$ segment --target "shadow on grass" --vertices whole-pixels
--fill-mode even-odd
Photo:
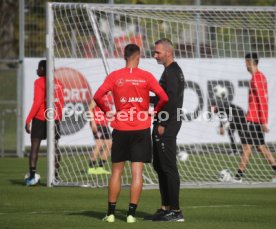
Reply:
[[[13,185],[20,186],[26,186],[26,185],[23,179],[12,179],[8,181]],[[42,183],[40,182],[36,185],[32,187],[41,186],[45,187],[46,185],[46,183]]]
[[[92,211],[82,211],[80,212],[72,213],[68,213],[68,215],[78,215],[90,217],[100,220],[102,220],[106,214],[106,212]],[[116,209],[115,215],[116,219],[116,220],[125,221],[126,221],[127,210]],[[141,212],[142,211],[137,211],[136,213],[136,217],[139,218],[143,218],[148,215],[149,215],[149,213]]]

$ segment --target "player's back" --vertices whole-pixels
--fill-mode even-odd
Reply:
[[[115,129],[124,130],[132,130],[145,129],[150,127],[151,123],[151,119],[148,114],[149,104],[149,98],[150,84],[152,79],[154,78],[152,74],[139,68],[123,68],[110,74],[110,79],[113,85],[113,90],[112,90],[117,114],[115,119],[112,124]]]

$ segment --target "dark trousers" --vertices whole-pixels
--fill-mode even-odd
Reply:
[[[153,146],[153,166],[158,176],[159,182],[159,186],[161,197],[162,205],[167,206],[171,206],[172,209],[179,209],[179,199],[180,179],[177,166],[176,153],[176,147],[177,149],[176,141],[176,137],[179,131],[181,126],[181,122],[174,121],[166,127],[164,135],[159,136],[157,130],[157,125],[154,125],[152,136]]]
[[[233,129],[229,128],[228,131],[228,135],[230,139],[231,149],[233,152],[234,153],[236,153],[238,150],[235,139],[234,135],[235,133],[235,129]]]

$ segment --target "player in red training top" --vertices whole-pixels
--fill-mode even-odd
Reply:
[[[248,53],[245,57],[246,66],[248,71],[252,74],[252,78],[250,82],[249,95],[249,100],[248,111],[246,116],[247,124],[247,129],[245,132],[245,138],[241,139],[243,151],[239,168],[235,177],[234,178],[234,182],[242,182],[243,174],[248,164],[252,151],[252,145],[256,146],[259,152],[261,152],[269,163],[276,174],[276,163],[274,158],[265,143],[264,133],[266,133],[269,131],[267,126],[268,120],[268,91],[266,78],[263,73],[258,70],[258,57],[257,53]],[[271,181],[276,183],[276,176]]]
[[[26,132],[31,134],[31,151],[29,157],[29,177],[25,180],[26,186],[35,185],[36,183],[35,178],[37,159],[38,161],[38,153],[40,148],[41,140],[46,139],[47,135],[47,121],[45,116],[46,108],[46,60],[41,60],[38,65],[37,74],[39,77],[34,84],[34,97],[32,106],[28,116],[26,120],[25,128]],[[54,82],[55,87],[54,92],[55,121],[55,128],[56,132],[55,136],[56,162],[56,168],[55,175],[58,179],[58,169],[60,156],[58,152],[57,146],[58,140],[60,137],[60,127],[59,122],[62,117],[62,111],[64,104],[63,90],[63,86],[60,81],[55,79]],[[32,127],[29,126],[32,121]]]
[[[159,101],[154,111],[158,113],[163,106],[167,103],[168,99],[166,94],[152,74],[139,68],[138,67],[140,59],[140,48],[134,44],[128,44],[124,50],[124,57],[126,61],[126,67],[111,73],[104,82],[95,94],[94,99],[97,104],[109,117],[113,119],[111,125],[114,129],[112,135],[112,147],[111,151],[112,173],[109,183],[108,204],[108,211],[104,221],[111,222],[115,221],[114,213],[118,196],[119,196],[121,184],[121,175],[123,172],[125,161],[129,160],[131,164],[132,183],[130,189],[130,198],[129,209],[127,215],[127,222],[132,223],[136,222],[135,213],[142,189],[143,183],[142,173],[144,163],[150,163],[152,158],[151,145],[151,135],[150,131],[151,121],[151,117],[149,114],[150,91],[154,92],[159,97]],[[113,96],[116,110],[114,116],[110,115],[109,108],[102,99],[104,95],[111,91]]]
[[[109,127],[109,122],[107,118],[100,109],[95,103],[93,99],[92,101],[89,109],[91,113],[91,119],[90,123],[93,134],[95,141],[95,148],[92,150],[91,155],[91,159],[89,163],[88,175],[89,174],[110,174],[110,172],[103,168],[108,158],[110,150],[112,145],[111,134]],[[105,95],[103,99],[105,102],[106,106],[110,106],[110,110],[113,103],[113,98],[111,94],[112,93]],[[100,153],[101,153],[100,158],[100,159],[97,163],[97,159]]]

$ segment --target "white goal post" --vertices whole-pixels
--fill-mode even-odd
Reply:
[[[92,101],[93,95],[110,71],[124,67],[123,48],[127,43],[137,43],[141,48],[141,56],[140,67],[151,72],[159,79],[164,67],[157,64],[152,55],[154,42],[161,38],[168,38],[172,40],[175,50],[175,59],[182,68],[186,81],[183,109],[185,115],[177,140],[178,147],[177,154],[181,185],[187,187],[236,187],[271,186],[271,179],[275,174],[265,158],[253,148],[252,154],[242,184],[233,184],[219,177],[220,171],[229,170],[233,176],[236,172],[240,162],[241,146],[237,130],[230,133],[238,124],[228,119],[224,120],[213,113],[212,106],[219,103],[233,103],[246,112],[248,104],[248,88],[251,77],[245,66],[244,55],[249,52],[257,52],[260,59],[259,68],[267,76],[269,96],[269,124],[270,132],[265,136],[267,144],[274,157],[276,149],[276,93],[275,67],[276,55],[276,7],[233,7],[201,6],[137,5],[84,4],[78,3],[47,3],[47,89],[48,108],[53,108],[54,104],[53,87],[54,77],[58,78],[64,85],[65,111],[61,126],[62,135],[59,144],[59,152],[61,156],[59,167],[59,181],[55,181],[54,121],[49,121],[48,130],[48,185],[103,187],[108,185],[109,174],[87,174],[89,163],[95,149],[95,142],[90,126],[89,117],[85,116]],[[158,182],[157,176],[151,164],[146,164],[144,171],[144,187],[157,187]],[[131,177],[128,162],[122,178],[122,185],[130,185]],[[224,135],[218,134],[218,127],[221,123],[225,131]],[[103,168],[111,172],[110,158]]]

